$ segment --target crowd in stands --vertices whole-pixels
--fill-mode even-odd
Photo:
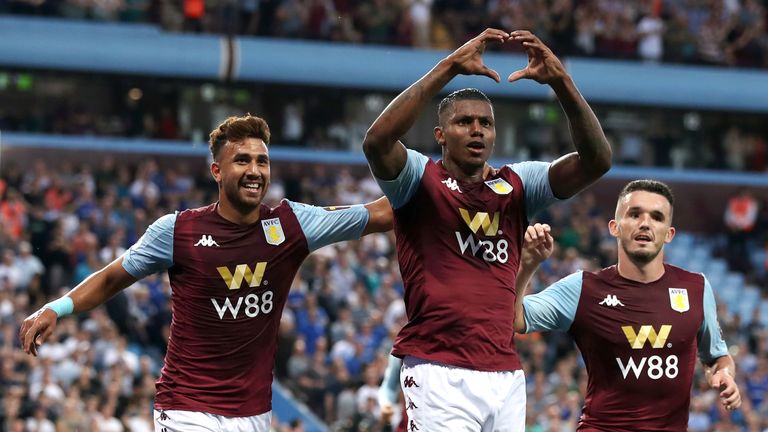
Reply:
[[[157,275],[138,282],[105,305],[89,313],[63,318],[51,340],[41,347],[39,357],[28,356],[19,349],[18,328],[24,317],[124,252],[157,217],[176,210],[203,205],[216,198],[215,186],[204,169],[197,173],[163,167],[150,158],[134,167],[116,163],[115,157],[105,156],[97,167],[63,162],[53,166],[38,161],[31,167],[4,166],[0,176],[0,412],[0,431],[151,431],[154,382],[161,366],[168,334],[170,286],[166,275]],[[377,394],[394,336],[405,321],[401,282],[391,232],[323,248],[311,255],[297,274],[282,318],[275,377],[335,431],[381,431]],[[707,389],[699,372],[694,385],[689,430],[694,432],[721,431],[768,431],[768,329],[760,325],[757,317],[743,321],[721,306],[718,316],[736,362],[744,403],[742,409],[730,414],[719,407],[717,392]],[[585,383],[584,366],[570,338],[562,333],[519,335],[516,342],[524,360],[528,390],[528,432],[572,431],[580,413]],[[552,258],[545,262],[534,281],[535,290],[580,269],[591,270],[614,263],[616,241],[607,234],[606,224],[613,206],[601,207],[588,192],[573,200],[556,205],[538,218],[551,224],[558,245]],[[267,201],[275,204],[281,197],[322,205],[364,202],[381,195],[378,187],[369,177],[357,178],[344,169],[331,171],[325,165],[276,169]],[[279,418],[275,420],[275,431],[298,432],[302,425],[294,419]]]
[[[557,54],[685,63],[757,68],[768,68],[768,41],[765,30],[768,19],[765,2],[761,0],[452,0],[221,0],[214,1],[194,0],[173,1],[164,0],[0,0],[0,12],[61,16],[69,18],[106,21],[155,22],[172,31],[209,32],[334,41],[352,43],[399,45],[421,48],[453,49],[486,28],[529,29],[541,37]]]

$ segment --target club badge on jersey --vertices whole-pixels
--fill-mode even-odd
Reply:
[[[267,219],[261,221],[267,243],[273,245],[279,245],[285,241],[285,235],[281,224],[279,218],[275,218],[271,219]]]
[[[690,308],[688,296],[687,289],[681,288],[669,288],[669,292],[670,302],[671,307],[674,311],[682,313],[688,311]]]
[[[485,181],[485,184],[492,190],[496,193],[500,195],[507,195],[513,191],[513,186],[503,179],[499,178],[493,180]]]

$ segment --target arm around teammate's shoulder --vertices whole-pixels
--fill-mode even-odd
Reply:
[[[388,231],[393,228],[394,216],[390,202],[386,197],[382,197],[374,201],[366,204],[365,207],[368,211],[369,215],[369,219],[363,232],[362,235],[366,235],[371,233]]]

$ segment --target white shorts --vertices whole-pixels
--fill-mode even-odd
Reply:
[[[154,410],[155,432],[270,432],[272,412],[270,411],[259,415],[247,417],[231,417],[201,412],[174,410]]]
[[[439,431],[462,432],[523,432],[525,428],[526,398],[526,388],[523,370],[499,372],[476,371],[427,361],[408,356],[404,360],[400,375],[402,388],[405,398],[405,406],[408,419],[407,431],[435,432]]]

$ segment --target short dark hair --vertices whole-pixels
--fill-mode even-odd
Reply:
[[[671,209],[674,205],[674,196],[670,187],[666,184],[660,181],[649,179],[641,179],[632,181],[626,185],[623,188],[619,195],[619,201],[625,196],[636,191],[644,191],[654,193],[662,196],[666,198],[670,204]]]
[[[232,116],[228,118],[210,133],[209,142],[209,148],[214,160],[218,160],[218,156],[221,149],[227,141],[238,142],[248,138],[255,138],[262,139],[265,144],[269,144],[271,135],[269,127],[266,121],[262,118],[248,114],[247,113],[245,116]]]
[[[489,98],[481,91],[475,88],[464,88],[453,92],[446,96],[440,103],[438,107],[438,118],[447,110],[452,107],[455,102],[465,100],[479,100],[487,102],[490,106],[492,104]]]

